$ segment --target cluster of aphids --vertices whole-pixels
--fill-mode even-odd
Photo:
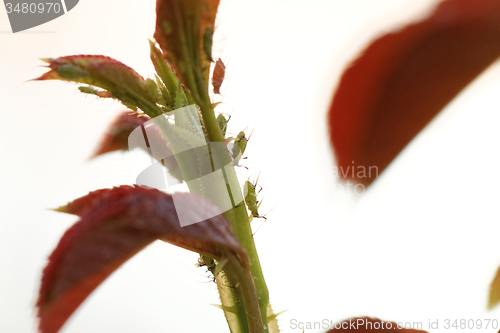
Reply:
[[[266,216],[261,216],[258,211],[261,203],[257,200],[256,181],[255,184],[247,180],[244,185],[243,192],[244,190],[244,199],[247,207],[250,212],[252,218],[263,218],[267,220]],[[239,165],[239,161],[242,157],[243,153],[245,152],[248,140],[245,135],[244,131],[240,131],[236,138],[229,138],[228,141],[235,141],[231,149],[231,154],[235,165]],[[215,64],[212,76],[213,94],[220,94],[220,88],[223,82],[225,75],[225,66],[221,59],[218,59]],[[226,118],[223,114],[219,114],[217,118],[218,125],[221,130],[224,137],[226,136],[228,122],[230,118]]]

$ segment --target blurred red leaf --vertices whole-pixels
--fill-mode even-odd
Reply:
[[[488,302],[488,309],[492,309],[497,306],[500,302],[500,268],[499,268],[496,273],[495,277],[491,283]]]
[[[225,66],[221,59],[218,59],[215,65],[213,72],[212,78],[213,92],[216,94],[220,94],[220,88],[223,82],[225,75]]]
[[[136,114],[128,111],[119,115],[113,122],[105,134],[97,151],[93,155],[92,157],[96,157],[103,154],[115,151],[126,151],[129,149],[128,140],[130,134],[135,129],[152,119],[146,116],[139,116]]]
[[[368,333],[386,332],[415,333],[421,332],[422,333],[426,333],[426,331],[413,329],[409,329],[403,328],[404,324],[399,325],[395,322],[385,321],[375,318],[363,317],[358,318],[354,318],[348,319],[334,325],[334,328],[326,333],[331,333],[339,331],[352,331]]]
[[[248,256],[233,234],[222,214],[201,222],[181,227],[176,212],[172,196],[154,189],[128,186],[122,186],[115,188],[95,191],[70,203],[59,210],[80,216],[80,221],[68,229],[49,258],[49,262],[43,272],[39,298],[37,304],[40,319],[39,328],[41,333],[56,333],[73,312],[98,285],[123,263],[146,246],[158,239],[215,258],[221,258],[228,253],[233,253],[239,258],[243,266],[249,268]],[[220,211],[212,203],[194,194],[179,194],[183,207],[189,211],[188,219],[199,220],[199,216],[209,212],[217,215]]]
[[[441,3],[427,19],[386,35],[373,42],[343,74],[332,102],[329,113],[330,138],[334,148],[341,177],[368,185],[377,177],[357,172],[372,166],[378,167],[378,173],[382,172],[399,153],[426,125],[442,109],[468,84],[500,56],[500,0],[446,0]],[[356,174],[350,168],[356,168]]]
[[[110,126],[107,132],[104,136],[97,151],[93,154],[92,158],[107,153],[115,151],[129,151],[129,136],[133,130],[151,120],[151,118],[145,115],[138,116],[136,113],[124,112],[118,116]],[[183,176],[179,166],[172,152],[172,155],[166,154],[169,156],[152,156],[158,160],[161,160],[162,164],[168,169],[169,173],[181,182],[183,181]],[[163,136],[160,129],[155,125],[148,126],[147,135],[149,142],[159,143],[164,142],[165,146],[162,151],[165,155],[167,151],[171,152],[167,145],[166,139]],[[147,150],[145,151],[149,154],[152,152]],[[147,147],[139,146],[144,149]]]

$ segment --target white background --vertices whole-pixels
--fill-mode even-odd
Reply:
[[[222,88],[223,103],[219,110],[231,113],[230,131],[234,134],[245,128],[253,134],[247,150],[249,172],[240,167],[242,177],[256,177],[259,172],[264,200],[260,213],[267,213],[268,220],[255,236],[275,311],[289,310],[279,320],[283,332],[303,332],[292,328],[289,321],[310,322],[326,319],[336,321],[355,316],[370,315],[386,320],[417,322],[439,319],[440,329],[431,332],[445,332],[443,319],[498,318],[500,310],[486,311],[488,287],[500,262],[498,192],[500,186],[498,144],[500,137],[500,65],[494,65],[462,93],[402,154],[364,196],[357,198],[335,189],[334,158],[327,138],[326,111],[341,70],[374,37],[424,15],[435,1],[391,0],[253,0],[222,0],[214,51],[226,61],[228,77]],[[153,76],[147,39],[154,35],[155,1],[111,1],[83,0],[65,16],[25,32],[12,35],[5,10],[0,9],[0,104],[2,119],[0,135],[0,332],[35,332],[36,324],[34,307],[42,269],[61,235],[77,218],[47,210],[97,189],[133,183],[136,175],[129,173],[130,154],[115,153],[88,161],[108,125],[123,108],[118,102],[98,100],[79,93],[76,85],[60,82],[25,82],[44,73],[38,58],[78,54],[104,54],[118,59],[148,78]],[[208,304],[218,302],[215,286],[203,269],[194,267],[197,255],[158,241],[132,259],[102,284],[84,303],[61,331],[66,333],[91,332],[149,333],[170,332],[228,332],[222,311]],[[320,329],[305,332],[325,332]]]

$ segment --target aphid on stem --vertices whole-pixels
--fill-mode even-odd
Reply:
[[[239,166],[239,160],[247,157],[242,157],[246,149],[247,144],[251,137],[253,133],[253,131],[247,139],[243,130],[237,136],[236,138],[232,139],[233,141],[234,139],[234,144],[231,150],[231,154],[233,158],[235,166]]]
[[[241,131],[234,140],[234,144],[232,148],[232,156],[235,161],[235,164],[238,164],[238,161],[244,153],[245,152],[248,140],[245,136],[245,135],[244,131]]]
[[[222,271],[224,267],[227,263],[227,259],[223,259],[222,261],[216,261],[212,258],[205,256],[200,256],[200,258],[198,258],[198,262],[195,267],[201,267],[206,266],[208,271],[212,274],[213,280],[213,282],[216,282],[217,277]]]
[[[219,127],[225,139],[228,123],[231,117],[230,115],[229,118],[226,119],[224,115],[221,112],[216,119]]]
[[[258,192],[259,194],[262,189],[262,186],[261,188],[257,193],[256,189],[256,185],[252,184],[251,182],[247,180],[244,185],[244,199],[248,209],[251,213],[252,218],[263,218],[266,220],[268,219],[264,216],[261,216],[258,212],[261,202],[260,203],[257,199]],[[257,180],[256,183],[257,185]]]
[[[256,218],[263,218],[264,221],[259,227],[252,235],[253,236],[255,235],[265,222],[267,222],[267,217],[264,215],[260,215],[258,211],[262,202],[257,200],[257,196],[263,188],[261,186],[260,189],[257,193],[256,188],[258,181],[258,177],[254,184],[248,180],[245,182],[244,187],[245,202],[247,207],[251,214],[251,219]]]

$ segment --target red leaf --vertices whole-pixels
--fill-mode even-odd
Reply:
[[[195,88],[189,86],[188,72],[194,68],[200,68],[208,80],[208,72],[211,62],[212,36],[214,31],[215,19],[220,0],[157,0],[156,9],[157,17],[154,37],[160,46],[169,62],[181,78],[181,82],[191,89]]]
[[[137,106],[150,115],[154,117],[162,113],[155,103],[157,94],[148,90],[147,82],[144,78],[131,68],[116,60],[105,56],[97,55],[74,55],[56,58],[41,59],[49,64],[50,70],[35,80],[62,80],[87,84],[105,89],[106,91],[98,93],[104,97],[113,97],[120,100],[126,106],[133,109]]]
[[[74,201],[60,210],[80,216],[80,220],[64,234],[54,252],[50,255],[48,264],[44,270],[38,302],[39,330],[43,333],[54,333],[58,331],[73,312],[98,285],[123,263],[146,246],[155,240],[160,239],[178,246],[216,258],[221,258],[227,253],[234,253],[246,269],[249,265],[247,255],[233,234],[227,222],[221,214],[205,221],[181,227],[176,212],[172,196],[154,189],[128,186],[121,187],[96,191]],[[195,220],[208,211],[215,215],[221,212],[212,204],[196,194],[178,194],[183,206],[190,212],[188,218]]]
[[[92,157],[96,157],[106,153],[120,150],[126,152],[129,148],[129,136],[133,130],[151,120],[152,119],[145,115],[140,116],[126,112],[118,116],[111,125],[104,137],[96,153],[94,153]],[[167,143],[160,130],[156,125],[149,125],[147,131],[148,143],[154,142],[156,144],[164,142],[166,147],[161,151],[168,156],[152,156],[161,162],[169,171],[169,173],[181,182],[183,181],[183,176],[179,166],[173,154],[168,154],[167,151],[172,152],[167,146]],[[152,151],[146,150],[147,154]],[[139,146],[145,149],[148,147]]]
[[[330,138],[336,154],[341,177],[369,185],[377,175],[351,174],[349,167],[359,170],[373,166],[378,168],[378,173],[382,172],[419,131],[468,84],[500,56],[500,0],[448,0],[442,2],[428,18],[394,33],[387,34],[373,42],[343,74],[331,105],[329,113]]]
[[[212,78],[213,92],[216,94],[220,94],[220,88],[223,82],[225,74],[225,66],[221,59],[218,59],[215,65],[213,72]]]
[[[112,90],[112,84],[128,85],[139,91],[143,89],[145,82],[144,78],[131,68],[120,62],[110,57],[99,55],[73,55],[56,58],[41,59],[49,64],[48,66],[51,70],[41,76],[36,80],[51,80],[51,79],[72,81],[90,84],[98,86],[105,85],[101,88]]]
[[[408,329],[404,328],[404,324],[401,322],[399,326],[396,322],[383,321],[379,319],[375,318],[363,317],[358,318],[354,318],[348,319],[334,325],[334,328],[326,333],[331,333],[339,331],[354,331],[362,333],[395,332],[405,333],[409,333],[413,332],[416,333],[420,332],[422,333],[426,333],[426,331],[419,330],[413,329]]]
[[[146,116],[140,116],[129,112],[125,112],[118,116],[110,126],[99,147],[92,157],[95,157],[109,152],[118,151],[126,151],[129,149],[128,142],[128,137],[133,130],[151,119]]]

